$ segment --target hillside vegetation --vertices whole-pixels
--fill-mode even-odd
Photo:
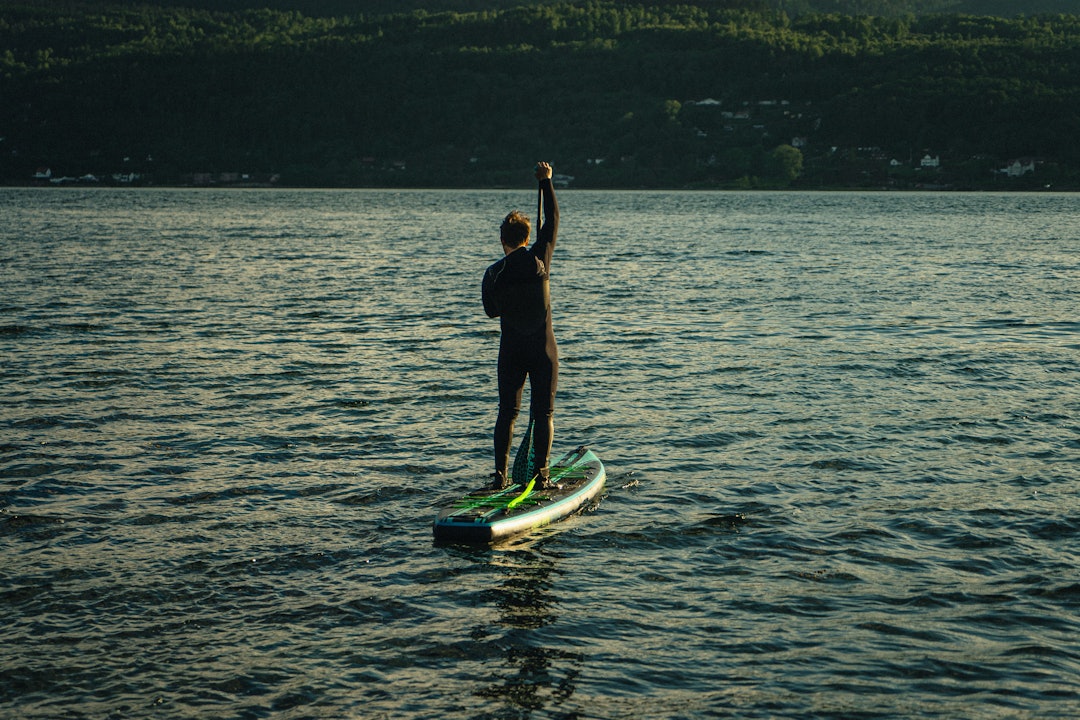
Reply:
[[[793,16],[808,14],[827,14],[893,16],[951,13],[1011,17],[1040,14],[1075,14],[1080,12],[1080,0],[699,0],[688,4],[684,0],[654,0],[651,5],[657,6],[687,4],[713,8],[753,10],[778,10]],[[382,15],[423,10],[432,13],[450,11],[461,12],[486,11],[524,6],[551,4],[549,0],[75,0],[83,4],[140,6],[181,7],[229,12],[256,9],[266,9],[302,12],[312,16]],[[0,2],[17,2],[26,0],[0,0]]]
[[[164,183],[273,182],[297,185],[489,186],[514,182],[522,165],[544,157],[579,187],[1080,187],[1080,15],[1052,14],[1011,17],[891,12],[879,15],[810,12],[808,6],[904,6],[905,2],[790,0],[788,13],[755,2],[639,3],[591,0],[465,10],[307,14],[291,9],[243,9],[244,2],[215,3],[228,11],[175,7],[168,3],[0,2],[0,179],[12,183],[63,176]],[[339,7],[378,6],[340,0]],[[921,12],[930,2],[905,4]]]

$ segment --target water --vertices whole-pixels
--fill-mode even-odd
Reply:
[[[434,546],[429,526],[439,502],[489,471],[497,328],[478,304],[481,272],[499,253],[496,225],[507,210],[536,201],[527,188],[519,192],[356,191],[0,190],[0,553],[0,717],[25,718],[697,718],[1053,718],[1080,716],[1080,391],[1080,302],[1080,202],[1071,195],[614,193],[566,191],[552,286],[562,362],[555,450],[588,442],[608,464],[609,489],[591,512],[507,546],[485,549]]]

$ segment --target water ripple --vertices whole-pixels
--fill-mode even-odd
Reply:
[[[435,547],[429,536],[434,509],[488,468],[497,326],[481,316],[479,274],[498,252],[497,221],[529,193],[404,191],[341,192],[2,190],[12,218],[0,230],[0,381],[4,386],[0,447],[0,602],[6,622],[0,712],[25,717],[710,717],[1070,717],[1080,713],[1076,562],[1080,405],[1075,392],[1077,237],[1058,229],[1080,226],[1072,196],[566,192],[553,283],[561,357],[556,444],[591,443],[608,463],[609,485],[601,504],[573,519],[497,548]]]

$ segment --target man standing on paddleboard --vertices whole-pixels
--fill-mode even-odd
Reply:
[[[549,276],[559,219],[559,213],[552,182],[552,168],[547,162],[538,162],[535,169],[542,201],[544,218],[534,243],[529,247],[531,227],[528,217],[516,210],[506,216],[500,228],[500,236],[504,257],[490,266],[485,272],[482,284],[483,305],[488,317],[500,317],[501,336],[498,360],[498,415],[494,430],[495,471],[491,486],[501,489],[509,485],[507,470],[515,420],[519,412],[525,378],[530,378],[531,416],[534,422],[533,450],[538,471],[537,486],[550,489],[549,459],[553,435],[553,413],[558,371],[558,352],[552,325]]]

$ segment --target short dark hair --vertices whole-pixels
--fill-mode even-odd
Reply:
[[[509,247],[518,247],[524,245],[527,241],[531,232],[531,224],[529,218],[519,211],[515,210],[508,214],[504,220],[500,228],[500,232],[501,242]]]

